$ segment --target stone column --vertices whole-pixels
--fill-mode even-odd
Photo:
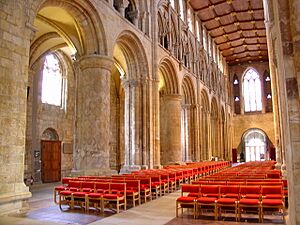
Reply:
[[[18,1],[18,8],[15,1],[1,1],[0,31],[1,37],[0,72],[0,128],[1,126],[0,135],[0,215],[7,214],[11,212],[21,212],[28,209],[27,201],[31,196],[29,189],[24,183],[24,165],[25,145],[27,92],[28,78],[28,66],[29,58],[30,40],[33,36],[34,30],[32,25],[26,25],[25,11],[27,10],[26,5],[23,1]]]
[[[208,156],[207,160],[210,160],[212,155],[213,155],[212,144],[212,140],[211,142],[212,136],[211,115],[212,114],[208,111],[206,111],[207,128],[207,143],[208,141],[207,146]]]
[[[150,153],[149,144],[149,119],[149,108],[150,102],[147,101],[149,97],[148,87],[149,81],[145,78],[141,85],[142,85],[141,90],[141,97],[142,103],[141,101],[142,109],[141,116],[142,116],[141,120],[142,124],[141,126],[142,133],[141,137],[142,141],[141,152],[142,157],[141,161],[142,169],[148,169],[149,165],[149,157]]]
[[[109,160],[110,124],[110,80],[111,68],[113,64],[113,60],[105,56],[97,55],[90,55],[82,57],[79,61],[80,73],[77,76],[77,88],[76,111],[75,138],[74,164],[73,175],[99,175],[114,172],[110,170]]]
[[[129,5],[129,1],[127,0],[119,0],[118,3],[118,9],[120,13],[124,18],[125,16],[125,10],[128,6]]]
[[[159,80],[154,80],[153,83],[154,89],[153,91],[155,96],[153,104],[154,106],[153,114],[154,120],[154,128],[153,132],[154,140],[154,151],[153,155],[154,163],[153,161],[154,168],[160,168],[161,166],[161,142],[160,135],[161,137],[160,126],[160,119],[161,121],[160,114],[160,107],[159,84]]]
[[[200,138],[199,133],[200,135],[199,129],[200,131],[200,125],[199,110],[199,106],[197,103],[194,107],[193,113],[194,115],[195,120],[194,123],[194,128],[193,133],[194,131],[194,135],[195,145],[194,143],[195,149],[195,161],[200,161],[201,156],[200,147]]]
[[[125,160],[123,168],[121,169],[121,173],[125,173],[133,170],[137,170],[141,169],[141,164],[139,140],[139,129],[138,125],[140,118],[137,117],[139,110],[139,102],[137,101],[138,97],[138,81],[134,80],[123,80],[123,86],[125,90]]]
[[[180,122],[181,114],[180,116],[181,108],[181,95],[173,94],[165,95],[162,97],[164,106],[161,113],[161,122],[160,124],[162,128],[161,131],[161,138],[162,136],[161,142],[162,160],[164,164],[174,163],[182,161],[181,146],[181,127]]]

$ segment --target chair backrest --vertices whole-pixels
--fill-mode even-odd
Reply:
[[[227,194],[231,193],[238,194],[240,193],[240,189],[239,185],[220,185],[219,190],[220,190],[220,194]]]
[[[280,195],[284,194],[282,192],[282,186],[262,186],[261,189],[262,195],[271,194],[282,194]]]
[[[241,185],[240,188],[240,194],[259,194],[261,193],[261,189],[260,186],[247,186]]]
[[[208,184],[208,180],[200,180],[196,181],[193,181],[192,184],[198,184],[199,185],[204,184]]]
[[[81,187],[81,189],[86,188],[94,189],[95,185],[95,182],[91,182],[89,181],[87,182],[82,182]]]
[[[75,181],[71,180],[70,179],[68,187],[79,188],[81,188],[81,183],[83,182],[79,181]]]
[[[110,187],[110,183],[106,182],[107,183],[100,182],[96,182],[95,184],[95,188],[97,192],[98,190],[105,191],[109,191]]]
[[[227,181],[227,185],[245,185],[245,182],[241,181]]]
[[[181,194],[183,197],[184,193],[199,193],[200,191],[200,185],[187,184],[183,184],[182,186],[181,184]]]
[[[201,185],[200,192],[201,190],[201,194],[219,194],[219,185]]]

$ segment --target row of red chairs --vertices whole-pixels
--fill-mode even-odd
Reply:
[[[104,212],[104,208],[107,204],[109,206],[114,205],[118,214],[121,206],[123,206],[126,211],[127,202],[126,198],[128,194],[131,195],[135,193],[135,190],[132,190],[132,192],[127,192],[130,191],[126,189],[126,183],[106,183],[88,182],[70,181],[69,185],[67,190],[63,190],[59,192],[59,207],[63,212],[62,205],[66,204],[66,205],[70,206],[72,210],[75,206],[79,206],[84,209],[88,212],[91,206],[97,209],[102,213]]]
[[[220,218],[222,214],[222,209],[230,210],[234,211],[236,220],[240,220],[241,214],[250,210],[254,210],[258,215],[259,222],[263,222],[265,211],[280,211],[283,216],[284,202],[282,186],[254,186],[222,185],[182,185],[181,192],[181,197],[177,198],[176,203],[176,215],[178,218],[178,209],[189,208],[193,209],[194,218],[198,217],[201,211],[211,209],[214,213],[215,220],[216,219]]]
[[[182,184],[192,182],[200,177],[217,171],[230,165],[230,162],[223,162],[213,163],[210,162],[206,163],[201,163],[184,167],[185,166],[174,167],[166,169],[152,170],[144,170],[136,171],[132,174],[128,174],[108,176],[81,176],[73,178],[62,178],[62,185],[55,187],[54,192],[54,202],[57,203],[57,195],[59,195],[59,206],[62,211],[62,205],[66,204],[73,208],[77,205],[83,207],[86,211],[91,207],[90,200],[94,201],[95,208],[99,208],[102,213],[103,211],[103,207],[108,200],[106,195],[109,194],[111,195],[113,190],[106,192],[99,192],[99,185],[108,184],[114,186],[120,183],[125,184],[126,191],[122,190],[117,194],[123,196],[114,196],[114,199],[110,199],[110,203],[115,202],[117,212],[119,212],[119,207],[123,205],[125,210],[126,208],[127,200],[132,200],[134,207],[136,203],[141,204],[141,200],[143,197],[145,203],[148,199],[152,201],[152,197],[157,197],[174,190]],[[97,199],[92,199],[93,197]]]
[[[264,218],[264,211],[280,211],[283,216],[284,204],[284,199],[285,193],[283,188],[287,182],[282,181],[280,171],[274,170],[275,161],[268,161],[266,162],[250,162],[238,166],[225,169],[218,173],[208,176],[197,181],[192,181],[193,185],[182,185],[181,197],[177,198],[176,203],[176,214],[178,217],[178,209],[189,208],[193,208],[194,217],[198,217],[204,209],[209,209],[213,211],[215,219],[219,218],[223,209],[230,209],[235,212],[235,216],[236,220],[240,220],[241,214],[248,211],[249,209],[257,213],[259,221],[262,222]],[[268,177],[277,178],[275,179],[268,179]]]

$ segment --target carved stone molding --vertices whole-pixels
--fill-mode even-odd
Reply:
[[[111,58],[107,56],[97,55],[86,55],[88,56],[84,56],[79,59],[79,63],[80,67],[82,70],[90,68],[100,68],[105,69],[109,71],[111,71],[114,62]]]

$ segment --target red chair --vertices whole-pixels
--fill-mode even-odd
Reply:
[[[86,196],[89,192],[90,193],[94,192],[95,184],[94,182],[83,182],[82,181],[80,190],[78,191],[73,192],[71,196],[71,201],[72,207],[76,206],[80,206],[81,208],[85,208],[85,212],[87,210],[86,203]]]
[[[262,197],[265,199],[281,199],[282,201],[283,197],[283,193],[282,186],[263,186],[261,187]]]
[[[118,214],[120,210],[120,207],[123,206],[125,211],[127,206],[126,199],[126,183],[110,183],[110,192],[107,194],[103,194],[102,199],[102,211],[104,211],[104,208],[106,204],[110,207],[113,203],[116,207],[116,210]]]
[[[145,199],[144,200],[144,202],[147,202],[147,199],[152,200],[151,187],[151,178],[147,177],[136,177],[135,179],[141,180],[140,181],[140,192],[141,198]]]
[[[257,199],[260,200],[261,198],[261,190],[260,186],[242,186],[244,185],[240,186],[240,192],[241,198],[253,199]]]
[[[68,205],[72,210],[73,208],[72,196],[73,192],[81,191],[80,190],[82,182],[78,181],[69,181],[69,185],[67,186],[67,190],[61,191],[59,193],[59,207],[63,212],[62,205],[64,204]]]
[[[223,198],[232,198],[239,199],[240,197],[240,186],[236,185],[220,185],[220,196]]]
[[[140,193],[140,181],[138,180],[125,180],[126,185],[126,198],[130,198],[131,199],[133,203],[133,207],[135,207],[135,202],[137,201],[139,205],[141,204]]]
[[[181,196],[176,199],[176,217],[178,217],[178,209],[181,209],[181,213],[183,216],[183,208],[191,208],[193,209],[193,213],[194,219],[196,216],[196,200],[199,195],[200,190],[200,186],[198,185],[183,184],[182,186],[181,184]]]
[[[212,197],[219,198],[219,186],[217,185],[201,185],[201,189],[200,190],[201,192],[201,196],[204,197]]]
[[[91,206],[92,203],[94,207],[94,208],[98,210],[100,210],[101,213],[103,213],[103,207],[102,198],[104,194],[109,193],[110,187],[110,183],[95,183],[95,192],[93,193],[88,193],[86,197],[86,204],[85,202],[86,208],[86,210],[88,213]]]
[[[282,213],[283,220],[284,222],[284,203],[282,199],[263,199],[261,202],[261,222],[263,222],[264,218],[264,214],[266,211],[271,212],[278,212]]]
[[[57,195],[59,195],[60,191],[63,191],[68,189],[69,181],[73,178],[68,177],[64,177],[63,179],[62,177],[62,185],[56,186],[54,189],[54,203],[57,204]]]
[[[217,217],[221,217],[222,211],[224,208],[227,211],[234,211],[236,221],[237,219],[237,198],[230,198],[224,197],[226,198],[220,198],[216,200],[216,209],[215,214]]]
[[[253,198],[251,199],[247,198],[243,198],[238,201],[238,221],[242,220],[241,219],[241,214],[244,213],[253,212],[258,215],[258,219],[260,223],[261,221],[261,207],[260,200],[258,199]]]

